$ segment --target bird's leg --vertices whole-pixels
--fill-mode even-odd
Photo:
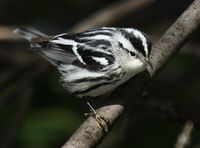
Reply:
[[[89,107],[91,112],[89,113],[85,113],[85,116],[91,116],[95,118],[97,123],[98,127],[102,129],[106,132],[108,132],[108,131],[110,124],[108,119],[102,116],[97,114],[96,110],[93,108],[89,102],[87,102],[87,104]]]

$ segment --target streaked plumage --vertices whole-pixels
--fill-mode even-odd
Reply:
[[[120,85],[135,75],[145,70],[147,65],[146,61],[149,61],[149,56],[151,49],[151,44],[149,40],[145,34],[135,29],[129,28],[119,28],[103,27],[75,34],[66,33],[51,37],[32,29],[17,29],[14,31],[26,39],[29,40],[31,48],[35,49],[47,60],[55,66],[56,66],[61,74],[61,82],[64,87],[71,93],[75,94],[79,97],[88,96],[92,96],[92,97],[101,95],[113,90]]]

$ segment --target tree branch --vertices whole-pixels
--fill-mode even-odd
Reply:
[[[99,11],[88,18],[82,21],[71,29],[70,31],[75,32],[81,32],[92,28],[101,26],[110,25],[115,22],[119,20],[125,16],[129,14],[137,11],[141,9],[155,1],[156,0],[127,0],[125,1],[119,2],[113,5],[106,7],[106,8]]]
[[[189,145],[191,136],[191,133],[193,129],[194,125],[191,121],[187,121],[185,124],[183,129],[177,139],[177,141],[175,145],[175,148],[184,148]]]
[[[69,31],[75,33],[75,32],[79,32],[87,30],[93,28],[102,26],[106,26],[110,25],[128,15],[128,14],[136,12],[142,9],[156,0],[124,0],[126,1],[119,2],[100,10],[95,13],[86,19],[85,19],[81,21],[76,25],[67,31]],[[0,40],[1,44],[10,42],[13,43],[17,42],[18,44],[21,40],[22,43],[22,38],[12,33],[15,28],[15,27],[0,26],[0,32],[1,32],[0,36]],[[24,48],[24,44],[22,47]]]
[[[190,34],[196,30],[200,23],[200,0],[195,0],[189,7],[177,20],[167,31],[154,45],[152,49],[151,60],[156,69],[156,71],[149,70],[151,75],[154,76],[157,71],[164,66],[166,62],[170,60],[180,49],[188,38]],[[129,99],[134,99],[141,94],[142,89],[148,81],[149,79],[146,73],[142,73],[126,83],[126,84],[117,89],[113,95],[111,96],[112,100],[109,104],[102,107],[97,110],[98,114],[108,119],[111,126],[117,120],[124,111],[126,107],[124,107]],[[85,148],[97,146],[99,144],[106,134],[103,130],[98,127],[94,118],[93,117],[89,117],[72,136],[64,145],[62,148],[77,147]]]
[[[187,9],[176,21],[165,33],[154,45],[152,49],[151,60],[154,66],[157,70],[155,71],[149,70],[151,73],[151,75],[154,75],[155,72],[162,67],[163,67],[163,65],[179,51],[189,37],[191,33],[195,31],[198,27],[200,23],[200,2],[199,0],[195,0]]]

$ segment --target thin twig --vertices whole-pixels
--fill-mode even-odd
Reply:
[[[164,101],[163,98],[152,97],[146,96],[148,97],[142,97],[135,101],[134,103],[134,107],[131,111],[137,110],[137,112],[144,112],[144,113],[148,112],[148,114],[164,119],[168,119],[178,121],[185,121],[189,120],[199,127],[200,123],[200,114],[191,112],[191,108],[187,108],[176,103],[171,100],[172,101]],[[130,118],[132,118],[131,116]]]
[[[164,64],[172,58],[172,56],[175,56],[191,33],[196,30],[200,23],[200,0],[195,0],[190,6],[177,20],[167,31],[154,45],[153,48],[151,59],[156,69],[157,70],[164,66]],[[114,95],[111,97],[113,101],[111,105],[102,107],[97,110],[97,113],[104,117],[108,119],[111,125],[118,119],[125,109],[123,104],[129,99],[133,99],[133,93],[139,92],[137,94],[135,97],[140,94],[141,89],[142,89],[147,81],[147,78],[141,77],[145,74],[141,74],[138,79],[139,83],[134,80],[135,87],[132,87],[130,83],[126,83],[126,88],[130,90],[125,90],[121,87],[117,92],[116,90]],[[80,127],[73,135],[64,145],[63,148],[69,148],[73,147],[76,148],[80,147],[83,148],[94,147],[98,145],[106,134],[105,132],[102,132],[102,129],[99,129],[95,122],[94,118],[89,117]],[[150,71],[152,77],[156,71]],[[121,100],[123,103],[115,102]]]
[[[12,32],[13,28],[14,27],[0,26],[0,32],[1,32],[0,36],[0,40],[15,40],[20,38],[18,37],[15,35],[14,36]]]
[[[85,20],[82,21],[71,29],[72,32],[81,32],[92,28],[97,27],[108,25],[110,25],[126,16],[131,13],[133,13],[145,7],[155,1],[156,0],[127,0],[125,1],[119,2],[113,5],[107,7],[99,11],[91,16]]]
[[[191,136],[191,133],[193,129],[194,124],[190,121],[187,121],[185,124],[183,129],[178,137],[177,141],[175,145],[175,148],[184,148],[189,144]]]
[[[115,4],[113,4],[105,8],[98,11],[94,14],[88,18],[83,20],[72,28],[68,30],[70,30],[70,32],[79,32],[90,29],[95,27],[104,26],[110,25],[128,15],[128,14],[136,12],[142,9],[156,0],[127,0],[125,1],[119,2]],[[0,33],[1,31],[0,38],[0,42],[6,42],[4,41],[13,42],[20,42],[23,40],[18,36],[13,34],[14,27],[12,27],[0,26]]]

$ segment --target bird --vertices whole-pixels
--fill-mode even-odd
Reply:
[[[96,28],[77,33],[65,33],[49,36],[41,32],[34,28],[28,27],[20,27],[14,30],[15,33],[26,40],[30,43],[30,48],[36,51],[44,58],[57,68],[61,75],[60,82],[70,93],[78,97],[97,97],[113,91],[122,84],[139,73],[140,73],[146,70],[149,65],[153,70],[154,68],[149,58],[151,51],[151,42],[148,36],[140,30],[133,28],[126,28],[106,27]]]
[[[91,97],[95,98],[113,92],[118,87],[136,75],[146,70],[149,65],[153,70],[155,69],[150,60],[151,46],[151,42],[148,36],[143,32],[134,28],[126,28],[106,27],[96,28],[77,33],[64,33],[56,35],[51,35],[49,36],[31,27],[21,27],[14,30],[13,32],[26,40],[30,43],[30,48],[36,51],[44,58],[57,68],[61,75],[60,82],[68,92],[80,98],[87,97]],[[110,123],[107,118],[97,114],[96,110],[87,102],[91,112],[84,115],[88,115],[94,117],[99,128],[108,133]]]

